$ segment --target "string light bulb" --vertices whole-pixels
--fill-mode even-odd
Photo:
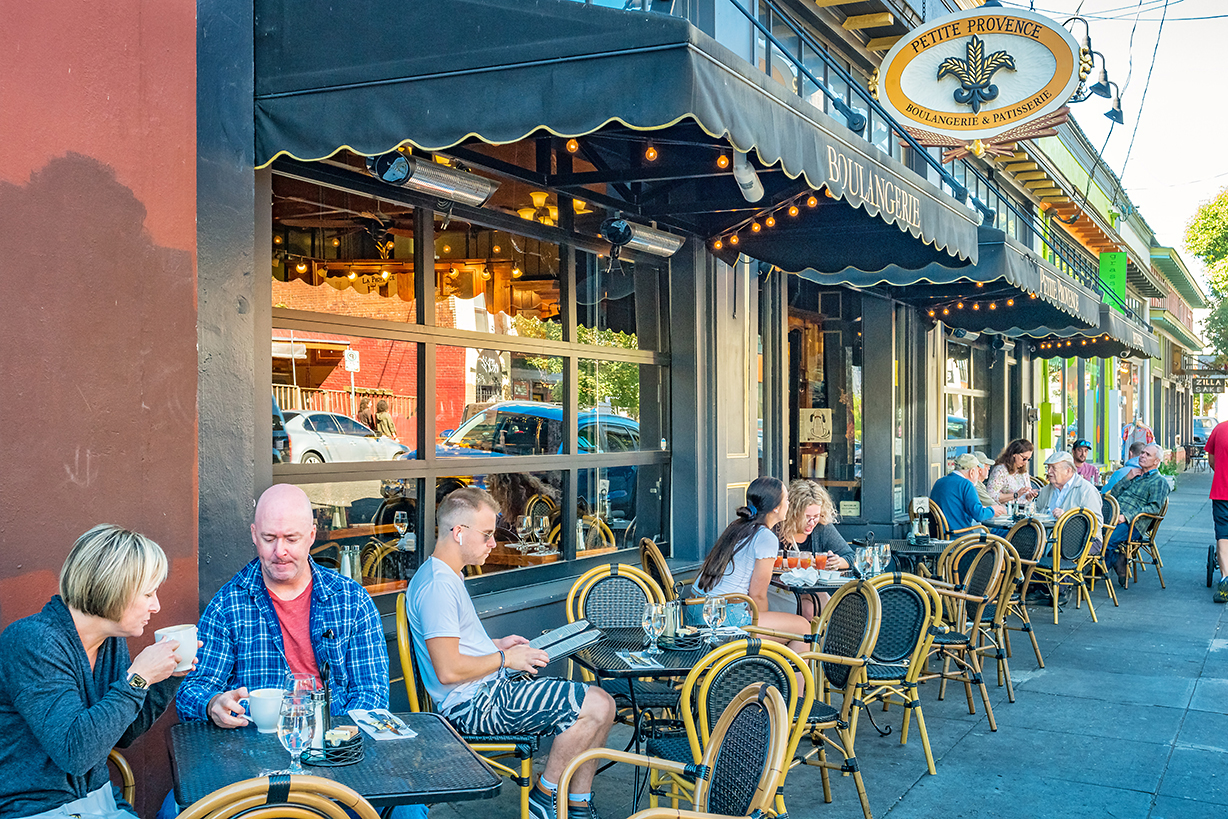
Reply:
[[[1015,299],[1011,298],[1006,301],[1007,306],[1013,306],[1014,304],[1014,300]]]
[[[718,155],[716,162],[717,167],[722,170],[728,168],[730,164],[729,156],[722,152],[722,153]]]
[[[648,142],[644,153],[644,157],[647,161],[652,162],[656,161],[658,159],[659,153],[651,141]]]
[[[575,138],[567,139],[566,146],[566,150],[570,153],[576,153],[579,149],[579,143]]]
[[[964,307],[964,302],[960,301],[956,303],[956,308],[962,310]]]
[[[757,222],[753,222],[751,226],[751,231],[757,233],[761,231],[761,225]]]
[[[972,308],[975,312],[980,310],[980,304],[978,303],[973,303]]]
[[[713,249],[720,251],[723,247],[723,242],[718,238],[713,244]]]
[[[798,216],[799,212],[799,208],[795,205],[791,205],[788,210],[789,215],[793,217]]]
[[[739,238],[737,234],[732,234],[729,239],[730,246],[739,244]]]
[[[768,216],[765,220],[765,225],[770,228],[775,226],[776,221],[773,216]]]
[[[813,195],[810,195],[806,201],[806,205],[810,208],[814,208],[817,206],[818,202],[817,198]]]
[[[992,310],[996,310],[997,308],[996,302],[991,302],[989,305],[989,309]]]
[[[928,316],[932,318],[936,316],[936,311],[932,308],[928,310]]]
[[[331,243],[334,248],[339,247],[341,242],[339,238],[333,238]]]
[[[942,311],[942,315],[946,316],[950,314],[950,312],[949,308],[944,307]]]

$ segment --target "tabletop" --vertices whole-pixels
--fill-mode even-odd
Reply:
[[[608,628],[603,630],[605,637],[598,642],[572,655],[572,659],[599,677],[608,678],[660,678],[685,676],[712,648],[703,643],[694,649],[683,650],[665,649],[658,655],[653,655],[653,659],[661,664],[662,668],[631,668],[616,652],[621,651],[641,651],[646,644],[643,630],[639,628]]]
[[[303,765],[309,774],[332,779],[357,791],[376,807],[494,798],[500,788],[500,779],[440,715],[429,713],[397,714],[419,736],[409,739],[377,741],[362,733],[364,758],[356,764],[342,767],[319,767]],[[181,805],[189,805],[220,788],[274,770],[286,770],[291,760],[275,734],[259,734],[254,727],[224,730],[207,721],[190,721],[171,726],[170,733],[175,799]],[[335,724],[353,724],[349,717],[334,717]]]
[[[1026,516],[1016,519],[1009,516],[997,516],[983,522],[987,525],[996,528],[1009,529],[1021,520],[1029,518],[1038,521],[1047,532],[1055,526],[1057,519],[1051,515],[1045,514],[1036,514],[1034,515]]]

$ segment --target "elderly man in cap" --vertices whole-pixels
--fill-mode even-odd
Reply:
[[[1092,445],[1090,441],[1083,438],[1075,441],[1071,451],[1074,465],[1078,474],[1095,486],[1099,483],[1100,476],[1098,468],[1087,461]]]
[[[1077,471],[1075,458],[1067,452],[1055,452],[1045,462],[1048,484],[1041,489],[1036,501],[1037,506],[1044,509],[1055,517],[1059,517],[1071,509],[1082,508],[1090,512],[1094,518],[1096,527],[1094,541],[1099,544],[1102,525],[1102,498],[1093,484]],[[1098,552],[1100,547],[1094,544],[1093,551]]]
[[[930,498],[943,512],[952,531],[974,526],[995,516],[1005,514],[1005,507],[996,504],[986,505],[978,498],[975,486],[976,476],[981,471],[981,465],[975,454],[965,453],[956,458],[954,471],[936,481],[930,492]]]
[[[1138,458],[1138,467],[1130,469],[1126,474],[1109,492],[1117,499],[1120,510],[1116,527],[1110,536],[1105,557],[1106,563],[1115,569],[1120,584],[1124,589],[1128,567],[1124,551],[1120,548],[1129,534],[1130,521],[1140,513],[1158,514],[1167,498],[1170,490],[1166,479],[1158,471],[1158,467],[1163,458],[1163,448],[1153,443],[1145,445]]]
[[[985,484],[988,474],[994,463],[992,459],[981,452],[977,451],[972,453],[978,461],[978,469],[969,472],[969,477],[973,482],[979,499],[984,506],[992,507],[995,502]]]

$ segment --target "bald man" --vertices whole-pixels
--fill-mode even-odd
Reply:
[[[199,623],[199,638],[202,642],[197,670],[183,680],[175,700],[181,720],[207,719],[226,729],[248,724],[241,701],[251,688],[283,687],[288,672],[313,674],[318,680],[326,670],[334,715],[353,709],[386,708],[389,684],[386,644],[376,606],[359,584],[311,561],[310,552],[316,533],[310,501],[299,487],[283,484],[270,487],[259,499],[251,532],[257,556],[213,596]]]

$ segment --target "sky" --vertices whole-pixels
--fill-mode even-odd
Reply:
[[[1120,85],[1125,125],[1115,125],[1103,115],[1111,106],[1111,100],[1095,96],[1071,107],[1075,119],[1106,160],[1126,188],[1133,203],[1152,228],[1160,245],[1177,247],[1188,266],[1205,283],[1204,266],[1184,249],[1184,231],[1198,207],[1228,185],[1228,153],[1218,144],[1228,130],[1228,105],[1221,81],[1224,49],[1228,47],[1228,1],[1216,0],[1035,0],[1035,10],[1061,22],[1077,12],[1089,20],[1093,49],[1105,55],[1109,78]],[[1081,23],[1068,26],[1080,42],[1084,33]],[[1006,6],[1029,8],[1029,2],[1003,2]],[[1161,29],[1161,17],[1167,2],[1167,17]],[[1098,60],[1090,81],[1095,81],[1100,64]]]

